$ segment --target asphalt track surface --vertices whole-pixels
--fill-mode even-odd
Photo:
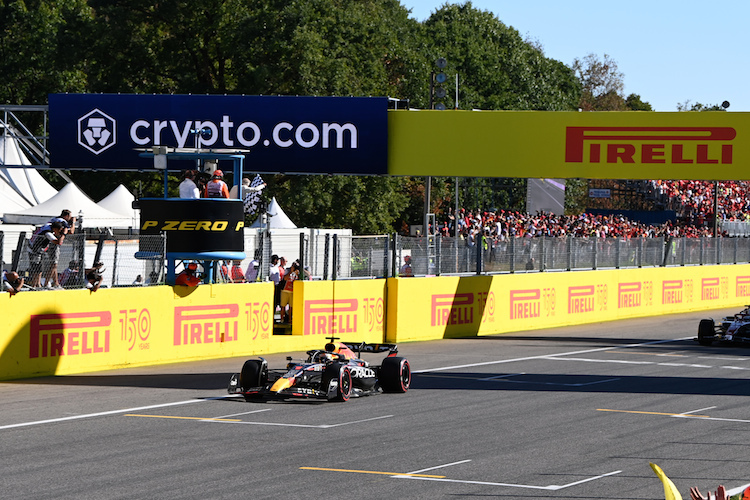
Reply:
[[[664,499],[663,487],[648,465],[658,463],[687,499],[689,486],[734,488],[750,482],[748,451],[750,436],[750,349],[730,346],[701,347],[694,340],[699,319],[737,312],[733,309],[535,331],[489,337],[402,344],[399,352],[409,359],[414,373],[412,388],[407,394],[384,394],[337,403],[298,401],[251,403],[227,396],[225,388],[231,374],[239,370],[244,359],[229,359],[0,383],[0,499],[79,499],[396,498]],[[267,356],[272,367],[283,367],[286,355]]]

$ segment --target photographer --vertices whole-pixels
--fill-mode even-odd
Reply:
[[[43,228],[50,229],[53,223],[58,222],[63,224],[61,235],[55,245],[50,246],[44,255],[44,263],[43,267],[45,282],[45,287],[57,289],[63,288],[59,283],[57,270],[60,254],[60,246],[64,242],[65,235],[74,233],[77,218],[72,216],[72,212],[67,209],[63,209],[59,217],[52,218]]]
[[[3,286],[4,290],[8,292],[11,296],[21,291],[24,284],[24,279],[19,276],[17,272],[11,271],[4,273],[3,278]]]
[[[103,278],[101,274],[95,271],[90,271],[92,272],[87,273],[86,277],[87,279],[86,288],[93,292],[97,291],[100,287]]]

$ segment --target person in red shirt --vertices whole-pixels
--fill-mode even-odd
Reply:
[[[204,198],[222,198],[229,199],[230,197],[228,188],[225,182],[222,180],[223,176],[223,172],[217,169],[214,172],[211,180],[206,185],[204,192]]]
[[[242,283],[246,282],[245,274],[243,272],[240,266],[242,261],[238,260],[234,260],[230,272],[230,281],[234,283]]]
[[[175,284],[180,285],[193,287],[197,286],[201,283],[201,279],[196,275],[197,267],[197,263],[189,263],[181,273],[177,276]]]

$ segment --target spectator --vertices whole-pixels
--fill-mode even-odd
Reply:
[[[16,271],[12,271],[8,272],[3,272],[3,286],[4,290],[10,294],[11,296],[16,294],[21,291],[24,284],[24,278],[21,278]]]
[[[179,197],[187,199],[195,199],[200,198],[200,192],[194,180],[195,178],[195,172],[192,170],[187,170],[183,175],[183,180],[179,186]]]
[[[262,255],[261,249],[256,249],[254,257],[249,264],[245,273],[245,277],[247,282],[254,282],[258,280],[258,276],[259,272],[261,255]]]
[[[241,264],[241,260],[234,260],[232,267],[230,271],[230,278],[231,282],[236,283],[243,283],[246,281],[245,276],[240,266]]]
[[[274,315],[280,301],[280,291],[278,286],[281,278],[281,275],[279,263],[279,257],[275,254],[271,256],[271,264],[269,270],[269,279],[274,282]]]
[[[222,179],[223,177],[223,172],[218,169],[213,172],[212,178],[206,185],[204,192],[204,197],[209,198],[222,198],[227,199],[230,197],[228,188],[226,184]]]
[[[413,273],[411,263],[412,261],[411,256],[408,255],[404,257],[404,263],[401,267],[399,273],[400,277],[412,277]]]
[[[103,261],[96,261],[92,267],[93,268],[86,268],[85,271],[86,275],[87,275],[93,272],[102,275],[105,269]]]
[[[132,284],[138,286],[143,285],[143,278],[141,274],[139,274],[135,279]]]
[[[60,285],[63,287],[70,287],[80,283],[78,275],[79,271],[79,265],[77,260],[71,260],[68,267],[65,269],[60,277]]]
[[[281,308],[280,315],[280,319],[281,323],[285,323],[286,316],[288,307],[289,324],[292,320],[292,307],[293,289],[294,281],[299,278],[299,264],[296,260],[290,267],[289,271],[284,276],[281,287],[280,308]]]
[[[251,182],[249,178],[243,178],[242,183],[242,195],[239,199],[244,200],[249,194],[262,191],[266,187],[266,183],[256,186],[251,186]],[[239,186],[233,185],[229,192],[229,197],[232,199],[238,199],[238,187]]]
[[[41,288],[42,264],[44,253],[48,248],[50,244],[57,245],[61,238],[64,238],[63,231],[66,225],[61,221],[57,220],[49,225],[49,229],[44,226],[38,232],[33,235],[28,248],[30,267],[30,278],[32,288]]]
[[[149,278],[147,279],[146,284],[153,285],[155,285],[159,283],[159,273],[156,271],[151,271],[149,274]]]
[[[197,263],[188,263],[183,270],[176,278],[175,284],[184,286],[195,287],[199,285],[201,281],[200,277],[197,276]]]
[[[99,273],[95,268],[86,273],[87,284],[86,282],[86,288],[93,292],[97,291],[100,287],[102,283],[103,277],[101,273]]]
[[[58,273],[58,268],[61,246],[64,240],[66,234],[73,234],[75,231],[75,224],[76,218],[72,216],[72,211],[65,209],[61,211],[60,216],[50,219],[44,228],[51,228],[51,224],[56,221],[61,221],[64,225],[62,235],[54,245],[48,247],[44,255],[44,274],[45,286],[49,288],[61,289],[62,287],[59,282]]]

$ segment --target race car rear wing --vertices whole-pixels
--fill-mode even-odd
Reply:
[[[398,353],[398,349],[397,344],[376,344],[361,342],[362,343],[342,342],[347,347],[358,354],[363,353],[379,353],[388,352],[390,356]]]

